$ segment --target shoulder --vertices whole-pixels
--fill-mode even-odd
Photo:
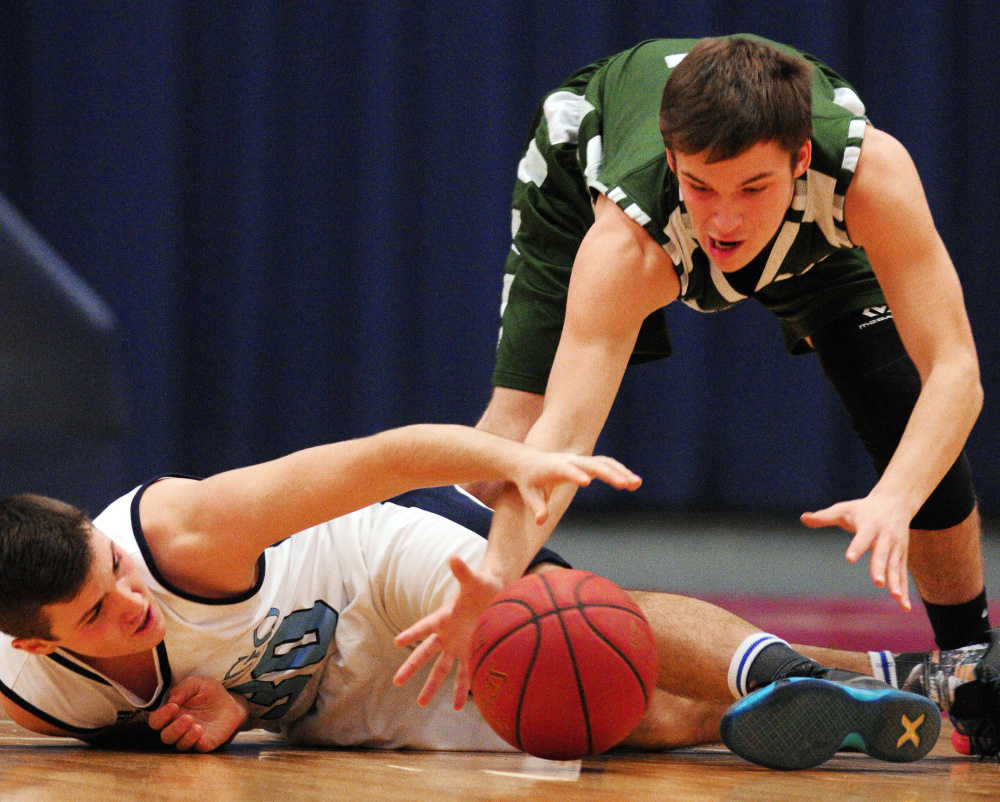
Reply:
[[[901,167],[912,167],[912,160],[906,148],[896,139],[889,134],[869,124],[861,148],[856,169],[856,184],[860,181],[861,188],[866,191],[873,191],[880,184],[884,190],[891,190],[898,182],[892,179]]]
[[[221,598],[244,592],[255,583],[257,561],[262,549],[243,550],[234,547],[232,541],[224,536],[233,520],[239,520],[242,510],[238,497],[224,484],[179,477],[166,477],[148,486],[139,501],[138,510],[139,525],[148,550],[147,560],[151,571],[174,592]]]
[[[845,195],[844,218],[853,239],[857,244],[864,245],[864,233],[858,239],[853,232],[864,232],[881,229],[884,221],[905,211],[917,195],[921,186],[912,159],[904,146],[892,136],[869,125],[859,155],[854,177]]]

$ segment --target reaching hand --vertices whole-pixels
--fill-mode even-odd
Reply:
[[[452,556],[448,563],[459,584],[458,595],[395,637],[396,646],[406,646],[422,641],[397,671],[393,682],[401,686],[438,652],[438,657],[418,697],[418,705],[427,705],[438,690],[457,659],[459,663],[456,675],[453,707],[458,711],[464,706],[471,684],[469,665],[472,636],[480,615],[502,588],[499,581],[472,569],[458,556]]]
[[[617,461],[606,456],[587,456],[570,453],[548,452],[533,449],[531,457],[524,460],[511,478],[518,490],[524,503],[534,515],[536,524],[543,524],[548,516],[548,501],[555,487],[564,483],[572,483],[578,486],[587,486],[595,477],[618,489],[635,490],[640,486],[642,479]]]
[[[149,715],[149,725],[160,732],[163,743],[172,744],[180,751],[192,749],[199,752],[209,752],[227,743],[247,719],[249,709],[245,700],[229,693],[219,681],[202,676],[193,675],[184,678],[170,690],[166,703]]]
[[[853,564],[870,548],[870,574],[874,584],[879,587],[887,586],[890,596],[898,601],[905,610],[910,610],[908,573],[909,518],[891,505],[869,497],[862,499],[837,503],[823,510],[804,513],[800,519],[805,525],[814,528],[836,526],[855,534],[844,556]]]

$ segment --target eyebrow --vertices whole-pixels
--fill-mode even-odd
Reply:
[[[773,171],[764,171],[748,178],[741,182],[740,186],[744,186],[773,176]],[[682,170],[681,174],[691,180],[703,185],[708,186],[708,182],[693,174],[688,171]]]
[[[105,593],[101,597],[94,605],[82,614],[76,625],[77,628],[84,625],[87,619],[91,617],[94,613],[103,603],[109,594]],[[110,547],[112,562],[114,562],[114,543],[110,542]]]

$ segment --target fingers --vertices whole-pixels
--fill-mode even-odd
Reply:
[[[192,748],[204,734],[203,727],[197,723],[191,714],[183,714],[162,729],[160,737],[164,744],[172,745],[179,750],[186,751]]]
[[[903,609],[909,611],[912,607],[909,596],[908,575],[905,558],[899,558],[897,557],[890,566],[888,577],[888,586],[891,597],[897,600]]]
[[[400,686],[406,683],[434,654],[440,650],[440,644],[436,635],[432,635],[417,646],[400,667],[394,676],[393,681],[395,685]],[[399,638],[406,634],[405,632],[397,637],[397,644],[404,645],[399,643]]]
[[[396,635],[394,639],[395,645],[402,647],[408,646],[428,638],[435,634],[436,629],[438,628],[443,608],[442,608],[417,622],[410,627]]]
[[[642,481],[641,477],[616,460],[601,456],[605,471],[594,476],[619,489],[635,490],[641,485]]]
[[[818,528],[836,526],[853,533],[856,529],[855,520],[850,507],[842,502],[818,511],[803,513],[800,517],[800,521],[809,528]]]
[[[903,609],[907,610],[911,609],[909,595],[907,561],[908,553],[908,542],[895,542],[889,538],[885,538],[878,544],[873,552],[872,560],[873,566],[877,563],[879,573],[891,597],[899,602]],[[879,582],[874,583],[881,586]]]
[[[463,586],[468,584],[475,579],[473,571],[459,555],[451,555],[448,560],[449,566],[458,583]]]
[[[453,707],[456,711],[461,710],[464,706],[468,698],[469,692],[471,688],[471,678],[467,666],[461,662],[456,673]]]
[[[586,486],[594,477],[618,489],[624,489],[635,490],[641,485],[642,479],[621,463],[609,457],[601,456],[592,457],[576,457],[572,464],[576,471],[566,478],[582,486]]]
[[[536,525],[540,525],[544,523],[548,516],[548,508],[545,494],[536,488],[528,488],[522,495],[523,500],[534,515],[534,521]]]
[[[874,531],[864,530],[858,532],[851,541],[845,554],[847,561],[853,564],[857,562],[863,554],[871,548],[876,535]],[[872,577],[876,584],[881,587],[884,583],[884,572],[882,568],[885,559],[880,560],[873,552],[871,567]],[[876,568],[880,570],[876,577]]]
[[[901,537],[890,531],[880,533],[872,529],[864,529],[856,533],[844,557],[853,564],[867,551],[871,548],[870,575],[873,582],[877,587],[885,587],[893,599],[897,600],[906,611],[912,609],[909,595],[908,572],[908,531]]]
[[[148,723],[150,727],[156,730],[161,730],[177,717],[180,711],[179,707],[176,703],[168,702],[166,704],[151,712],[148,719]]]
[[[450,671],[454,661],[454,657],[443,651],[438,657],[417,699],[418,705],[423,706],[428,705],[442,684]]]

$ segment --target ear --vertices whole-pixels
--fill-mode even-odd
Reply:
[[[811,155],[812,149],[811,144],[811,140],[807,139],[800,149],[797,156],[793,169],[793,176],[797,178],[804,174],[808,169],[811,162]]]
[[[666,153],[669,169],[676,175],[676,161],[673,153],[667,148]]]
[[[38,638],[14,638],[11,645],[15,648],[37,655],[45,655],[50,654],[55,651],[57,647],[57,642]]]

